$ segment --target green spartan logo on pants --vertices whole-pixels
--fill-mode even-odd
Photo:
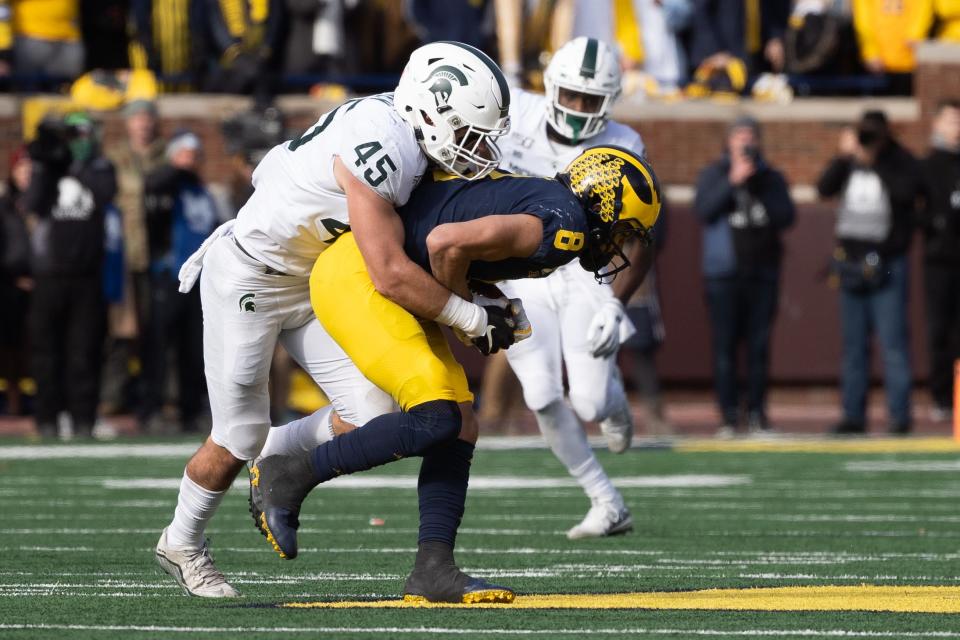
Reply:
[[[256,308],[254,300],[256,294],[252,293],[247,293],[242,296],[239,300],[239,307],[242,312],[252,313],[256,312]]]

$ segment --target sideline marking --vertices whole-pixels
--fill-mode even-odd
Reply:
[[[819,453],[842,454],[899,453],[951,453],[960,452],[960,443],[950,438],[925,437],[927,438],[867,438],[846,440],[840,439],[787,439],[724,441],[706,439],[676,442],[673,450],[686,453],[714,452],[731,453]]]
[[[602,609],[741,610],[764,611],[880,611],[914,613],[960,613],[960,587],[940,586],[888,586],[863,585],[859,586],[812,586],[735,589],[715,589],[681,592],[656,592],[613,594],[563,594],[518,596],[512,604],[479,604],[467,605],[440,603],[410,604],[400,600],[288,603],[279,606],[289,608],[413,608],[418,607],[441,608]]]

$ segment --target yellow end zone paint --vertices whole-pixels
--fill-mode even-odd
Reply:
[[[960,587],[934,586],[816,586],[739,589],[716,589],[682,592],[659,592],[612,594],[565,594],[517,596],[513,604],[456,604],[406,603],[401,600],[341,602],[317,602],[289,603],[280,606],[291,608],[413,608],[422,607],[439,608],[460,607],[540,609],[675,609],[708,610],[799,611],[876,611],[953,614],[960,613]]]
[[[845,440],[841,439],[824,439],[742,440],[722,441],[702,439],[678,442],[674,445],[674,450],[682,452],[720,452],[743,453],[758,452],[766,453],[779,452],[853,454],[922,453],[949,453],[960,452],[960,442],[947,438],[869,438]]]

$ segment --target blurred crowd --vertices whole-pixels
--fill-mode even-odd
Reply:
[[[457,40],[478,46],[497,58],[512,81],[538,89],[544,57],[571,38],[583,35],[614,43],[622,56],[627,94],[669,98],[750,93],[759,98],[787,101],[794,93],[847,94],[909,93],[917,43],[930,38],[960,42],[960,0],[486,0],[0,0],[0,84],[7,90],[25,92],[57,90],[71,83],[90,92],[113,89],[127,81],[124,70],[150,70],[163,91],[197,91],[253,94],[265,102],[278,92],[296,92],[345,85],[356,92],[392,88],[409,52],[423,41]]]
[[[191,131],[179,128],[161,137],[156,103],[137,99],[124,106],[125,136],[104,141],[100,124],[83,111],[48,116],[40,122],[32,141],[15,149],[10,156],[10,177],[0,204],[0,379],[4,395],[0,414],[34,414],[40,436],[54,436],[67,429],[78,435],[90,435],[99,416],[135,413],[142,429],[154,434],[202,429],[207,413],[202,353],[203,325],[198,288],[186,295],[178,293],[179,268],[217,226],[235,215],[252,191],[251,174],[264,153],[289,136],[276,109],[240,113],[222,124],[225,145],[233,163],[233,179],[227,184],[210,187],[201,177],[204,155],[201,139]],[[283,361],[277,369],[280,379],[290,375]],[[284,407],[288,394],[278,393],[277,402]]]

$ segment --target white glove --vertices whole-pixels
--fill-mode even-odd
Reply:
[[[213,243],[221,237],[228,235],[232,235],[235,219],[231,219],[222,224],[214,230],[211,234],[201,245],[182,265],[178,275],[180,293],[187,293],[191,290],[199,276],[201,271],[205,255]]]
[[[597,358],[604,358],[614,355],[620,346],[619,327],[625,313],[624,306],[619,300],[615,298],[604,303],[594,315],[587,332],[587,343],[592,355]]]

